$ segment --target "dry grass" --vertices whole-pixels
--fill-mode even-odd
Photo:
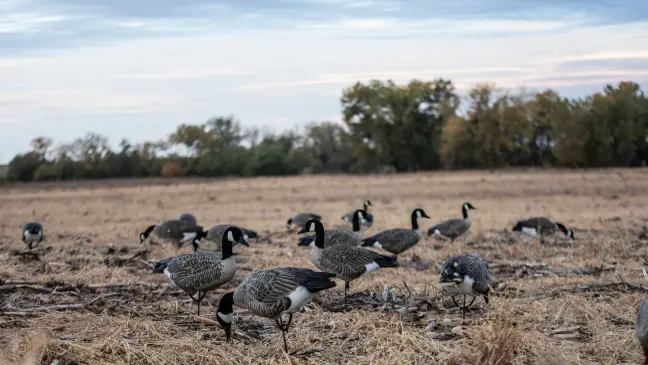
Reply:
[[[645,170],[611,170],[583,172],[564,171],[481,173],[447,173],[354,177],[339,176],[229,180],[165,186],[46,188],[41,189],[14,187],[0,192],[0,280],[45,282],[46,290],[26,287],[0,293],[0,307],[19,309],[95,301],[84,309],[0,315],[0,364],[118,364],[343,364],[563,364],[640,364],[642,354],[634,337],[634,318],[643,293],[624,286],[606,287],[591,291],[558,291],[579,284],[625,281],[643,285],[641,269],[647,256],[645,227],[648,216],[648,175]],[[302,356],[285,356],[280,334],[271,321],[241,313],[234,324],[234,342],[225,344],[223,330],[185,318],[196,310],[194,304],[162,275],[152,274],[147,262],[177,254],[171,245],[138,245],[138,233],[150,224],[192,211],[202,224],[235,223],[264,232],[275,232],[271,243],[252,243],[249,248],[237,247],[240,270],[232,284],[206,295],[201,312],[211,318],[221,295],[235,287],[251,271],[280,266],[312,267],[307,260],[308,249],[296,247],[296,235],[283,233],[285,221],[296,211],[311,210],[323,214],[326,227],[340,226],[340,215],[360,205],[366,197],[374,202],[375,225],[366,234],[393,227],[408,227],[411,209],[422,206],[433,219],[422,223],[425,229],[441,219],[460,216],[460,204],[469,200],[476,208],[470,233],[452,244],[428,238],[398,259],[405,265],[415,255],[432,263],[425,271],[406,266],[380,271],[352,283],[351,309],[340,308],[342,285],[318,296],[309,310],[296,315],[288,335],[290,351],[322,350]],[[501,267],[492,269],[495,291],[488,306],[480,298],[465,320],[440,293],[437,273],[444,258],[461,253],[479,254],[490,263],[523,262],[543,263],[551,267]],[[572,247],[559,235],[544,244],[506,232],[517,218],[546,214],[576,229],[577,241]],[[19,235],[20,223],[34,219],[43,222],[51,249],[38,260],[22,260],[11,252],[23,248]],[[549,274],[550,270],[606,267],[602,271],[562,277]],[[393,298],[383,303],[384,283],[390,286]],[[151,253],[124,262],[145,246]],[[130,284],[124,287],[99,287],[95,284]]]

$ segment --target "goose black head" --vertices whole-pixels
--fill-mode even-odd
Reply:
[[[292,222],[292,218],[289,218],[287,221],[286,225],[286,229],[289,230],[291,229]]]
[[[321,227],[323,231],[323,226],[321,222],[317,219],[309,219],[304,226],[298,233],[299,234],[307,233],[309,232],[314,233],[312,232],[317,232],[319,227]]]
[[[419,208],[417,208],[412,212],[412,216],[418,218],[430,218],[423,209]]]
[[[365,211],[368,208],[366,207],[372,206],[372,204],[370,200],[365,200],[363,204],[364,206]]]
[[[459,263],[451,259],[444,262],[441,269],[440,283],[452,283],[457,284],[463,282],[463,278],[458,271]]]
[[[462,207],[463,209],[467,210],[471,209],[469,210],[476,210],[476,209],[471,203],[467,202],[465,202]]]
[[[225,332],[226,336],[226,340],[228,343],[231,339],[231,326],[233,318],[233,298],[234,292],[230,292],[224,295],[223,295],[219,303],[218,310],[217,308],[216,318],[218,322],[223,328]]]
[[[152,225],[148,227],[144,232],[140,233],[140,244],[141,244],[148,238],[150,234],[156,226],[157,225]]]
[[[561,223],[556,223],[556,224],[563,233],[570,238],[570,239],[575,240],[573,232],[571,229],[567,229],[565,225]]]
[[[223,235],[223,238],[222,243],[224,244],[227,242],[232,243],[237,242],[246,246],[249,246],[248,242],[247,242],[241,229],[237,227],[231,226],[226,229]]]

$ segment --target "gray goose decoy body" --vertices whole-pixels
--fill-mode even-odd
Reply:
[[[440,281],[445,292],[451,296],[453,301],[456,306],[462,309],[464,319],[466,309],[470,307],[478,296],[482,296],[488,305],[488,296],[490,288],[490,276],[487,268],[487,264],[480,258],[472,255],[461,255],[449,259],[442,264]],[[463,295],[463,306],[459,306],[454,297],[458,295]],[[466,307],[465,299],[466,295],[473,297],[472,301]]]
[[[168,276],[173,283],[189,295],[197,304],[197,313],[200,314],[200,303],[207,292],[223,285],[232,280],[237,270],[236,260],[232,254],[232,246],[235,241],[248,247],[248,243],[244,239],[241,230],[236,227],[228,227],[224,233],[222,239],[222,258],[211,252],[197,252],[181,255],[156,262],[153,271],[157,273],[163,273]],[[197,293],[197,297],[193,296]]]
[[[423,209],[417,208],[411,212],[411,229],[401,228],[390,229],[376,234],[363,240],[362,246],[367,247],[373,247],[387,251],[393,254],[398,255],[417,244],[423,235],[419,227],[418,218],[430,218]]]
[[[217,320],[225,330],[227,341],[230,341],[233,312],[232,304],[247,309],[253,314],[274,320],[281,331],[284,343],[284,348],[287,354],[288,350],[285,333],[289,329],[292,319],[292,315],[303,307],[320,291],[337,286],[332,279],[336,274],[324,272],[319,272],[304,268],[282,267],[260,271],[250,275],[232,292],[225,294],[221,299],[216,314]],[[288,320],[284,323],[282,314],[288,314]]]
[[[353,230],[339,229],[329,230],[325,230],[324,235],[324,248],[340,244],[345,244],[354,246],[358,246],[362,241],[364,237],[360,231],[361,222],[365,219],[366,212],[363,210],[356,210],[353,215]],[[309,246],[315,244],[315,235],[310,235],[299,238],[298,246]]]
[[[446,220],[428,229],[428,236],[433,235],[437,235],[450,240],[453,242],[456,238],[465,233],[469,230],[471,223],[468,213],[468,209],[477,210],[471,203],[467,202],[462,205],[463,219],[454,219]]]
[[[636,321],[636,328],[635,330],[637,339],[638,339],[642,347],[644,355],[644,360],[643,364],[648,365],[648,297],[643,299],[640,305]]]
[[[156,225],[149,226],[144,232],[140,233],[140,244],[144,242],[151,234],[162,240],[171,241],[179,247],[188,242],[191,242],[193,247],[194,253],[199,248],[197,241],[202,237],[204,237],[204,232],[202,226],[188,224],[180,220],[168,220]]]
[[[22,225],[22,241],[28,246],[29,252],[34,248],[43,240],[44,234],[43,226],[38,222],[28,222]]]
[[[516,225],[512,229],[511,231],[520,232],[526,235],[536,237],[538,233],[542,236],[552,234],[560,230],[567,236],[573,240],[575,240],[574,235],[572,230],[568,229],[561,223],[553,221],[546,217],[533,217],[528,219],[517,221]]]
[[[325,248],[324,243],[325,232],[322,223],[316,219],[312,219],[307,221],[303,229],[297,233],[315,232],[315,243],[312,247],[309,258],[310,262],[322,271],[336,274],[336,277],[345,281],[344,303],[346,304],[346,299],[347,293],[350,288],[350,281],[371,273],[386,267],[399,267],[395,256],[390,257],[378,254],[379,253],[361,247],[339,244]]]
[[[203,233],[199,234],[198,239],[203,238],[207,240],[219,243],[221,242],[223,235],[227,229],[231,227],[235,227],[240,229],[246,242],[252,237],[257,237],[256,232],[248,230],[244,228],[237,226],[229,224],[218,224]],[[234,242],[233,245],[235,246],[238,242]]]
[[[185,213],[181,215],[179,215],[181,216],[177,219],[184,222],[188,225],[198,226],[197,221],[197,220],[195,216],[189,213]]]
[[[301,212],[290,218],[288,219],[286,225],[286,229],[290,231],[292,223],[298,227],[303,228],[307,221],[311,219],[313,219],[322,220],[322,216],[314,213],[306,212]]]
[[[363,222],[361,222],[361,227],[370,227],[373,225],[374,219],[373,214],[372,214],[368,211],[368,207],[373,205],[372,204],[370,200],[365,200],[363,203],[363,209],[365,212],[365,218]],[[342,220],[346,222],[354,224],[353,223],[353,216],[355,212],[356,211],[349,211],[341,217]]]

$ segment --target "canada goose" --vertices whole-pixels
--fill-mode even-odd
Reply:
[[[274,319],[282,334],[286,354],[288,351],[285,333],[290,327],[293,315],[308,303],[317,292],[337,286],[332,279],[336,274],[321,272],[317,272],[309,269],[290,267],[283,267],[265,270],[254,273],[249,276],[232,292],[225,294],[221,299],[216,314],[217,320],[225,331],[227,341],[230,341],[231,333],[231,325],[233,317],[233,305],[247,309],[252,313],[259,316]],[[288,314],[288,319],[285,324],[281,315]]]
[[[363,203],[363,209],[365,212],[365,220],[361,223],[361,227],[370,227],[373,225],[374,219],[373,215],[368,211],[368,207],[373,205],[372,204],[370,200],[365,200]],[[342,216],[341,219],[346,222],[351,223],[353,223],[353,216],[355,211],[349,211],[349,212]]]
[[[477,210],[471,203],[467,202],[462,205],[463,219],[452,219],[443,221],[428,230],[428,236],[433,235],[437,235],[445,238],[450,239],[451,243],[459,236],[463,234],[469,230],[471,223],[468,213],[468,209]]]
[[[324,235],[324,248],[339,244],[345,244],[355,246],[359,245],[364,237],[360,231],[361,222],[364,221],[366,212],[363,210],[355,210],[353,217],[353,230],[339,229],[329,230],[325,230]],[[299,238],[298,246],[308,246],[315,243],[315,235],[310,235]]]
[[[185,214],[179,215],[181,216],[177,219],[184,222],[188,225],[197,226],[197,220],[194,215],[187,213],[183,213]]]
[[[568,229],[561,223],[553,221],[546,217],[533,217],[528,219],[517,221],[516,225],[512,229],[512,231],[522,232],[524,234],[529,236],[536,237],[539,231],[541,236],[552,234],[559,230],[563,232],[567,236],[573,240],[575,240],[574,235],[572,230]]]
[[[488,298],[490,278],[486,263],[480,258],[472,255],[461,255],[449,259],[442,264],[440,280],[445,292],[451,295],[453,301],[456,306],[462,309],[464,319],[466,309],[472,305],[478,295],[482,295],[487,305],[489,301]],[[458,305],[454,297],[458,295],[463,295],[463,306]],[[466,306],[466,295],[473,296],[473,300]]]
[[[298,213],[287,221],[286,225],[286,229],[289,230],[291,229],[291,224],[293,224],[301,228],[304,226],[309,219],[313,219],[322,220],[322,216],[314,213],[306,212],[301,212],[299,213]]]
[[[44,236],[44,232],[43,228],[41,224],[37,222],[28,222],[22,225],[22,240],[28,247],[29,251],[36,247],[42,241]]]
[[[363,240],[362,246],[367,247],[373,247],[378,248],[396,255],[398,255],[417,244],[422,237],[422,233],[418,224],[418,218],[430,218],[423,209],[417,208],[411,212],[411,229],[401,228],[390,229],[383,231]]]
[[[244,239],[241,230],[236,227],[230,227],[225,230],[222,239],[222,258],[213,253],[205,252],[197,252],[181,255],[156,262],[154,267],[153,272],[166,274],[174,284],[188,294],[197,304],[197,313],[200,314],[200,303],[208,291],[212,290],[232,280],[237,270],[237,265],[234,257],[232,254],[232,246],[235,241],[248,247],[248,243]],[[193,297],[196,292],[198,297]]]
[[[192,242],[193,250],[195,253],[199,247],[197,241],[204,235],[203,226],[189,225],[182,221],[178,220],[168,220],[156,225],[149,226],[144,232],[140,233],[140,245],[152,234],[162,240],[167,240],[172,242],[179,247],[186,242]]]
[[[376,252],[359,247],[347,245],[341,242],[336,245],[325,248],[324,246],[325,232],[322,223],[316,219],[310,219],[298,233],[315,232],[315,242],[311,245],[312,249],[309,258],[311,263],[321,270],[327,272],[336,274],[336,277],[345,281],[344,303],[346,304],[346,299],[347,293],[350,288],[350,281],[354,280],[362,276],[376,271],[385,267],[398,267],[397,261],[395,256],[390,257],[378,254]]]
[[[640,305],[636,321],[636,327],[635,332],[638,339],[642,347],[644,354],[644,365],[648,365],[648,297],[643,299]]]

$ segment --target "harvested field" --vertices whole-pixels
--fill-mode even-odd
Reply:
[[[642,353],[633,331],[638,305],[648,291],[648,282],[641,270],[648,262],[648,169],[625,170],[434,173],[374,176],[316,176],[285,178],[235,179],[166,185],[67,186],[11,187],[0,192],[0,364],[397,364],[522,364],[565,365],[642,363]],[[192,251],[189,245],[178,250],[170,244],[139,244],[138,234],[149,225],[190,212],[206,227],[225,222],[255,229],[264,240],[250,240],[250,247],[235,246],[239,271],[231,283],[207,294],[201,305],[201,316],[213,320],[218,300],[254,271],[279,266],[313,267],[308,261],[309,248],[296,246],[297,234],[284,232],[286,220],[299,210],[322,213],[325,228],[343,227],[340,216],[360,206],[365,198],[373,201],[374,226],[363,233],[369,235],[388,228],[409,227],[411,210],[420,206],[433,218],[421,221],[424,230],[443,219],[459,217],[462,202],[469,201],[478,209],[471,212],[472,229],[453,243],[429,237],[398,257],[402,267],[382,270],[352,282],[349,306],[341,306],[344,284],[319,294],[305,310],[295,315],[288,337],[291,356],[284,354],[281,334],[272,321],[240,312],[233,323],[233,342],[228,344],[220,326],[194,320],[195,304],[163,275],[151,273],[152,261]],[[478,254],[488,262],[494,289],[488,305],[479,297],[463,321],[451,299],[441,294],[438,274],[444,258],[463,253]],[[543,241],[509,232],[517,218],[546,215],[574,229],[576,241],[571,242],[560,233]],[[37,255],[21,256],[20,224],[31,219],[44,223],[47,238]],[[200,250],[210,250],[207,242]]]

